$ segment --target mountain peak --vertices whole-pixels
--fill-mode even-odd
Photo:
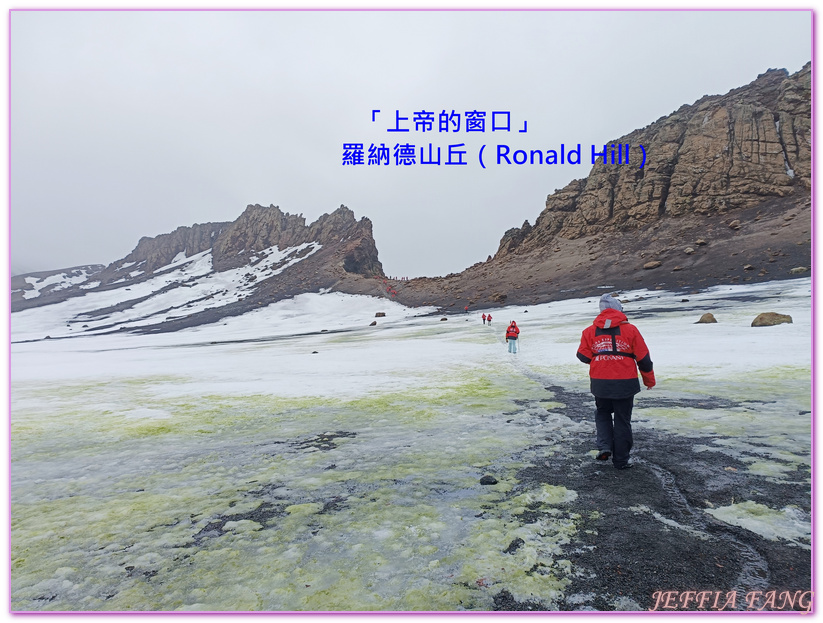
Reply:
[[[105,298],[107,305],[83,314],[84,322],[93,331],[140,327],[141,331],[167,331],[215,321],[226,316],[241,314],[264,305],[305,292],[332,290],[380,295],[383,291],[373,277],[383,275],[369,219],[363,218],[358,222],[350,209],[343,206],[307,225],[304,217],[283,212],[278,206],[249,205],[234,222],[197,224],[154,237],[142,237],[130,255],[107,266],[84,271],[52,272],[39,278],[32,275],[16,277],[17,288],[12,296],[13,311],[60,302],[75,296],[116,291]],[[100,323],[88,318],[107,318],[116,311],[117,315],[134,322]],[[151,311],[139,312],[147,299],[152,299]]]

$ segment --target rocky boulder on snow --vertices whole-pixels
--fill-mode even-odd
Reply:
[[[760,313],[752,322],[751,327],[772,326],[787,323],[792,323],[792,318],[790,315],[786,315],[773,312]]]

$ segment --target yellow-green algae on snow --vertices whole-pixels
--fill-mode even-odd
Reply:
[[[512,402],[512,397],[538,402],[547,396],[540,384],[512,374],[482,375],[472,372],[452,372],[439,384],[402,391],[372,393],[356,399],[281,398],[266,396],[169,396],[174,380],[153,378],[121,383],[16,388],[12,422],[12,609],[21,610],[423,610],[490,609],[495,594],[505,589],[516,599],[552,604],[568,581],[570,562],[560,559],[560,548],[574,533],[577,518],[563,509],[575,494],[560,487],[522,488],[514,475],[532,459],[523,450],[544,442],[540,422]],[[500,483],[482,487],[478,477],[492,468]],[[523,523],[524,512],[540,513],[536,522]]]
[[[785,365],[757,368],[735,373],[721,370],[722,374],[718,374],[709,364],[700,368],[683,366],[675,370],[660,371],[661,389],[664,382],[666,387],[679,391],[691,392],[701,396],[721,396],[738,401],[756,401],[786,400],[808,408],[811,403],[811,371],[808,365],[789,366]]]
[[[504,587],[518,601],[542,602],[548,605],[560,598],[571,574],[571,562],[561,557],[561,546],[568,543],[577,530],[575,523],[579,516],[563,512],[557,507],[576,498],[576,493],[559,486],[541,485],[540,489],[499,500],[486,499],[479,507],[490,515],[477,523],[466,541],[469,552],[464,547],[457,551],[460,558],[468,555],[457,576],[459,583],[472,590],[479,586],[482,591],[468,607],[488,608],[491,604],[491,596]],[[518,517],[527,511],[541,511],[541,517],[533,523],[523,523]],[[516,545],[519,538],[523,543]]]
[[[635,417],[642,426],[653,426],[688,437],[716,437],[712,447],[700,446],[695,449],[723,451],[749,464],[748,472],[777,480],[796,479],[797,467],[810,467],[811,437],[811,377],[809,368],[802,366],[775,366],[745,373],[724,375],[719,379],[699,379],[689,376],[660,376],[660,386],[698,402],[717,398],[733,402],[736,406],[704,408],[690,406],[644,407],[644,398],[655,398],[645,392],[637,398]]]
[[[586,393],[590,393],[590,383],[588,373],[588,368],[578,362],[579,366],[566,363],[559,364],[533,363],[529,362],[528,367],[531,373],[538,375],[546,379],[552,379],[553,384],[560,384],[568,390],[576,391]]]

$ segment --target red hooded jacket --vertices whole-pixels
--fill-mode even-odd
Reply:
[[[515,322],[513,321],[508,327],[506,333],[506,339],[517,339],[520,331]]]
[[[641,390],[637,375],[638,368],[647,388],[653,387],[656,383],[649,351],[639,331],[629,323],[626,316],[620,311],[610,308],[601,312],[592,324],[583,331],[577,356],[581,361],[590,365],[591,391],[596,397],[617,399],[631,397]]]

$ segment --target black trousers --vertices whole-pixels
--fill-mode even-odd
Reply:
[[[633,408],[633,395],[627,398],[614,399],[595,397],[596,409],[596,424],[597,446],[599,452],[607,451],[611,453],[614,467],[622,467],[628,463],[629,454],[633,444],[631,425],[631,416]]]

